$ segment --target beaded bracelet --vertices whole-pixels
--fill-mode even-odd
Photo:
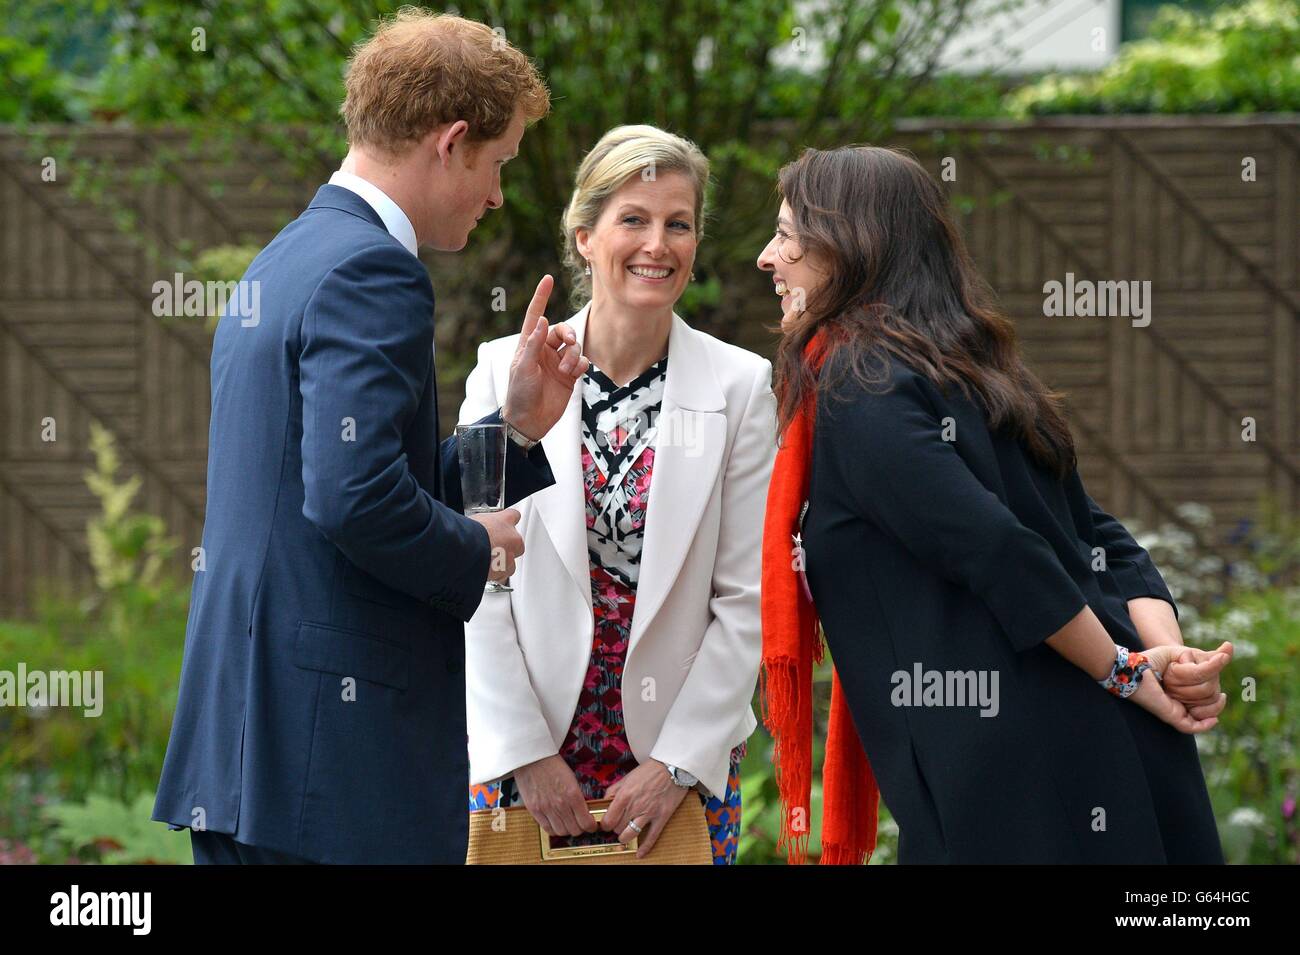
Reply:
[[[1116,661],[1110,674],[1104,679],[1098,681],[1099,685],[1117,697],[1126,698],[1137,691],[1146,670],[1151,670],[1156,679],[1160,680],[1160,674],[1152,669],[1152,665],[1144,654],[1139,652],[1130,652],[1127,647],[1117,646]]]

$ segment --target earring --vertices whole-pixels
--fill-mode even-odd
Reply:
[[[587,276],[591,276],[592,272],[589,261],[585,264],[584,273]]]
[[[688,281],[692,283],[696,281],[696,275],[692,269],[692,271]]]

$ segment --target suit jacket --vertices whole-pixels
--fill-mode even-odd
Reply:
[[[202,563],[195,572],[177,706],[153,815],[156,821],[232,834],[237,841],[324,862],[463,862],[466,848],[463,626],[480,602],[491,559],[487,531],[462,515],[455,442],[439,447],[433,359],[433,292],[426,270],[386,229],[370,205],[349,190],[325,184],[305,212],[260,252],[243,279],[260,282],[260,313],[254,323],[228,313],[215,330],[211,369],[212,406]],[[513,494],[524,494],[552,483],[543,450],[523,453],[512,445],[507,483]]]
[[[766,495],[775,453],[775,408],[769,361],[694,329],[675,315],[669,337],[667,376],[658,427],[636,601],[623,676],[623,706],[628,741],[639,763],[652,757],[688,770],[718,797],[725,791],[730,749],[748,737],[757,724],[751,706],[761,651],[759,587],[761,541]],[[530,762],[557,753],[571,725],[592,650],[594,624],[581,463],[582,392],[576,388],[565,414],[542,442],[557,483],[520,505],[525,553],[512,580],[513,595],[485,599],[466,628],[467,701],[471,776],[475,783],[495,780]],[[468,379],[460,420],[472,420],[501,401],[517,335],[481,345],[478,364]],[[589,308],[568,319],[581,342]]]

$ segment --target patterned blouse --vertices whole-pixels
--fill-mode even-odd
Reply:
[[[667,360],[666,355],[627,385],[619,386],[592,364],[584,380],[582,431],[588,546],[591,566],[603,569],[608,576],[633,590],[637,587],[649,488],[654,459],[653,443],[666,380]]]

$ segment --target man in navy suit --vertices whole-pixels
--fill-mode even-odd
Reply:
[[[516,510],[464,517],[455,439],[440,447],[433,356],[434,291],[416,249],[460,250],[480,216],[502,204],[500,169],[516,152],[525,127],[550,110],[546,88],[528,60],[481,23],[410,11],[384,24],[351,61],[344,108],[351,148],[339,172],[251,264],[242,282],[258,284],[256,315],[226,313],[214,337],[206,522],[193,587],[178,700],[153,818],[191,831],[196,862],[464,863],[467,840],[463,622],[474,614],[488,580],[508,577],[523,548]],[[552,282],[544,277],[526,314],[505,407],[484,420],[505,421],[510,438],[506,482],[508,504],[554,483],[539,441],[560,416],[587,365],[567,325],[550,326],[542,315]]]

